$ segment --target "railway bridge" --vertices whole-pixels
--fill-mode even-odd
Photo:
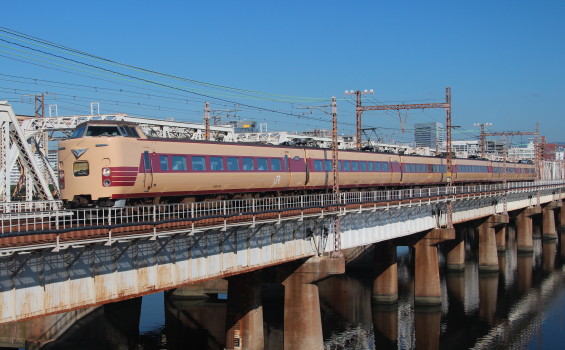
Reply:
[[[506,227],[510,220],[516,220],[518,250],[526,254],[533,252],[532,218],[542,216],[544,239],[558,239],[556,222],[565,222],[565,211],[561,210],[565,184],[562,180],[468,186],[445,187],[381,191],[341,193],[338,198],[332,194],[117,208],[64,210],[57,201],[1,203],[0,264],[0,324],[122,300],[218,278],[228,278],[227,348],[262,348],[261,281],[280,282],[285,288],[285,300],[294,300],[285,311],[285,319],[293,320],[293,331],[285,332],[285,348],[319,348],[322,343],[321,322],[312,322],[320,317],[317,282],[331,275],[345,273],[346,264],[365,254],[367,246],[373,246],[376,256],[372,267],[375,271],[372,296],[376,303],[395,303],[397,299],[398,275],[396,264],[396,246],[412,246],[415,262],[415,304],[436,305],[442,303],[438,259],[438,246],[445,250],[448,269],[465,269],[465,231],[471,228],[478,232],[479,270],[487,273],[500,270],[497,251],[505,249]],[[448,203],[452,206],[453,229],[449,227]],[[338,236],[334,229],[336,220],[340,222]],[[340,247],[343,254],[337,254],[335,246]]]
[[[228,279],[228,301],[225,344],[228,349],[263,349],[261,285],[265,281],[283,284],[285,291],[285,322],[284,343],[286,348],[321,348],[323,344],[317,283],[331,275],[345,273],[347,263],[367,261],[374,273],[372,299],[375,303],[394,304],[398,298],[397,246],[411,246],[415,262],[414,300],[417,305],[439,305],[442,298],[437,249],[442,248],[448,269],[458,271],[465,268],[465,240],[470,230],[477,233],[478,243],[474,247],[478,256],[478,269],[487,274],[504,269],[496,253],[506,249],[507,225],[512,221],[517,227],[516,237],[518,251],[526,255],[533,252],[532,219],[542,217],[544,240],[558,239],[556,223],[565,223],[565,211],[561,210],[565,180],[543,180],[534,182],[494,184],[314,195],[117,208],[66,210],[53,197],[49,186],[57,188],[58,183],[46,160],[46,132],[67,132],[85,118],[38,118],[18,121],[8,104],[0,101],[0,271],[0,324],[125,300],[148,294],[221,278]],[[152,133],[159,135],[202,137],[202,129],[195,125],[135,119]],[[9,174],[16,163],[22,172],[27,198],[42,198],[46,201],[11,202]],[[544,174],[553,179],[563,179],[562,168],[549,164]],[[234,136],[221,128],[213,131],[218,138],[230,139]],[[130,120],[128,116],[91,116],[87,118]],[[65,323],[49,331],[55,335],[67,328]],[[83,315],[77,311],[70,319],[79,319]]]

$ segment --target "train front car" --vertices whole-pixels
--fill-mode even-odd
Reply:
[[[69,139],[59,142],[59,158],[58,171],[62,200],[70,206],[85,206],[90,205],[113,206],[116,195],[143,192],[144,188],[144,173],[139,173],[141,153],[138,140],[147,138],[136,124],[119,121],[90,121],[79,125]]]

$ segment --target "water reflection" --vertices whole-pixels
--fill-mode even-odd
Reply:
[[[389,304],[383,303],[372,297],[374,270],[368,269],[324,279],[316,284],[319,295],[320,319],[311,323],[321,322],[324,343],[311,349],[438,349],[469,348],[486,349],[501,348],[559,348],[564,326],[560,320],[565,309],[565,273],[563,265],[565,249],[561,239],[565,237],[564,232],[559,235],[560,240],[542,240],[539,227],[535,228],[533,252],[516,252],[515,227],[509,226],[505,249],[498,249],[499,272],[479,273],[476,250],[478,242],[472,230],[465,230],[466,269],[459,271],[447,271],[445,257],[440,255],[442,304],[436,307],[414,307],[413,251],[405,249],[398,253],[398,302]],[[28,348],[56,349],[69,348],[94,349],[198,349],[215,350],[224,348],[226,339],[226,317],[228,304],[221,294],[228,292],[225,280],[212,286],[190,286],[175,293],[162,293],[150,297],[138,298],[109,305],[0,326],[0,347],[23,348],[27,340]],[[285,350],[285,326],[290,310],[294,310],[296,317],[312,317],[302,312],[308,308],[298,294],[285,300],[285,285],[271,282],[263,284],[262,292],[265,350]],[[293,335],[304,331],[304,327],[293,327]],[[549,322],[542,320],[545,314],[555,321]]]

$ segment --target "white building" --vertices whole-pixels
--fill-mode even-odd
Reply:
[[[510,159],[521,160],[535,160],[535,150],[534,143],[532,142],[527,143],[529,144],[513,147],[511,147],[508,152],[508,158]]]

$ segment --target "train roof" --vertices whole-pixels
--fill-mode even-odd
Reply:
[[[76,128],[83,127],[89,125],[108,125],[108,126],[112,125],[121,126],[125,125],[130,126],[137,126],[140,124],[133,122],[117,120],[90,120],[88,121],[87,121],[77,125]]]

